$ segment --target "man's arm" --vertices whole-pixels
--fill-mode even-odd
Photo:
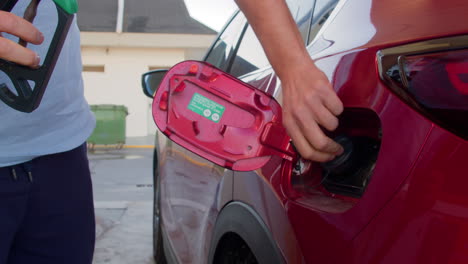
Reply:
[[[22,18],[8,12],[0,11],[0,58],[6,60],[30,67],[36,67],[39,65],[40,59],[36,53],[6,38],[2,37],[1,33],[8,33],[16,36],[32,44],[40,44],[43,42],[44,38],[41,32],[29,22]]]
[[[325,135],[320,126],[331,131],[335,130],[338,125],[337,117],[343,110],[343,106],[324,73],[317,68],[306,49],[296,24],[284,0],[235,0],[241,10],[245,15],[261,43],[272,66],[282,83],[283,97],[283,123],[295,146],[303,158],[321,162],[329,161],[341,154],[343,150],[341,146]]]

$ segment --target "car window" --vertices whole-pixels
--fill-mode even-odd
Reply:
[[[227,70],[230,60],[235,50],[240,36],[246,24],[246,20],[243,14],[241,12],[237,13],[212,47],[205,58],[205,61],[210,63],[215,66],[223,70]]]
[[[229,72],[232,76],[238,77],[261,68],[268,66],[269,64],[268,60],[259,41],[256,36],[252,28],[249,25],[245,32],[240,44],[235,58]]]
[[[315,6],[312,19],[312,23],[310,29],[309,38],[308,43],[311,43],[313,39],[314,39],[321,28],[327,20],[332,12],[336,6],[338,2],[338,0],[317,0]]]
[[[229,69],[229,73],[234,76],[238,77],[270,65],[261,45],[256,36],[252,28],[249,25],[243,36],[236,55],[231,66]],[[289,9],[297,24],[305,43],[308,41],[309,29],[311,23],[313,10],[315,1],[313,0],[299,0],[295,1],[287,1]]]
[[[312,14],[315,2],[315,0],[298,0],[294,1],[287,1],[290,11],[292,15],[295,20],[302,37],[305,43],[307,43],[309,34],[309,29],[311,24]]]

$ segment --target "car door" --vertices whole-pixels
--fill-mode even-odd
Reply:
[[[211,163],[173,144],[170,152],[171,156],[166,159],[171,166],[166,165],[167,170],[163,172],[161,187],[161,194],[166,199],[162,207],[163,224],[171,239],[170,243],[181,263],[206,263],[204,258],[211,235],[211,229],[218,213],[225,202],[237,199],[233,196],[225,197],[229,190],[223,188],[229,180],[229,175],[233,173]],[[206,61],[240,79],[267,93],[273,94],[277,86],[276,82],[272,82],[273,71],[251,27],[244,25],[245,21],[242,15],[238,14],[215,42],[205,58]],[[299,6],[289,4],[295,8],[293,13],[301,17],[301,25],[306,25],[302,30],[305,42],[308,32],[308,21],[310,21],[310,12],[299,12]],[[311,7],[310,1],[303,1]]]
[[[161,184],[161,211],[163,228],[167,234],[169,246],[173,249],[178,263],[206,263],[205,256],[208,252],[207,246],[211,236],[211,230],[223,200],[231,200],[231,178],[232,172],[202,158],[174,143],[161,134],[157,137],[161,148],[159,156]],[[222,69],[227,70],[238,43],[244,31],[246,22],[244,16],[240,13],[233,16],[229,24],[222,32],[207,53],[205,60]]]

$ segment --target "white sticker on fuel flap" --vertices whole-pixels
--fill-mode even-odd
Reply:
[[[194,94],[188,106],[188,109],[212,121],[216,123],[218,123],[222,116],[225,110],[225,108],[223,105],[219,104],[212,100],[208,99],[208,98],[197,93],[194,93]]]

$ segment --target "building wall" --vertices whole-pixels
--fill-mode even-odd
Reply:
[[[159,68],[168,68],[181,61],[189,59],[200,59],[214,40],[215,35],[184,35],[119,33],[92,33],[82,32],[82,41],[83,74],[85,89],[85,96],[89,104],[94,105],[102,104],[125,105],[129,113],[126,119],[126,135],[130,137],[154,134],[156,130],[151,113],[151,100],[143,94],[141,86],[141,75],[149,70]]]

